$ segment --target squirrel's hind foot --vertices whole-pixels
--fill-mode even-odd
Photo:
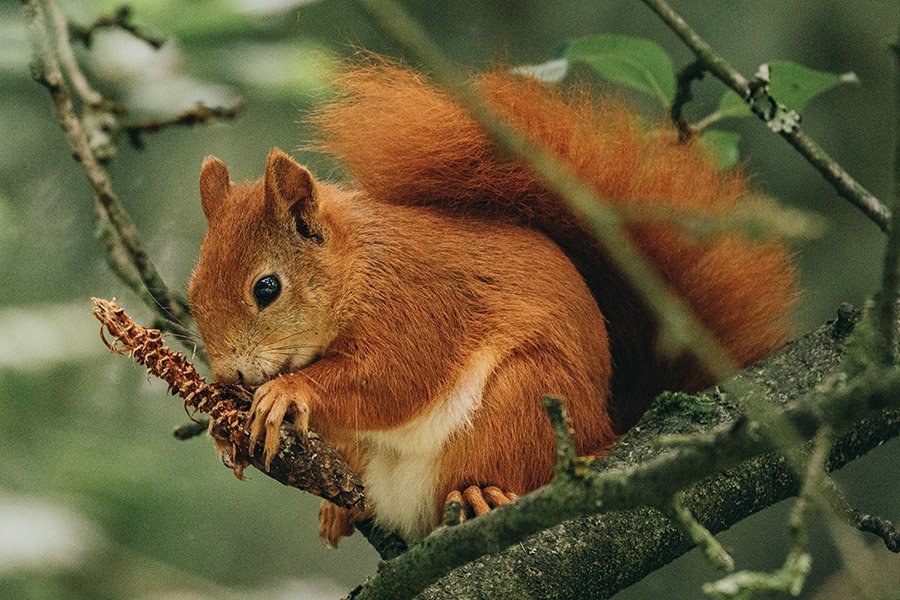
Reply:
[[[471,518],[485,514],[494,508],[508,504],[517,499],[518,495],[510,491],[504,491],[495,486],[470,486],[462,490],[453,490],[446,497],[445,504],[452,502],[460,504],[462,508],[460,515],[460,522],[464,522],[467,518]]]

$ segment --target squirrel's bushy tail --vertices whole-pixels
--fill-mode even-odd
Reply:
[[[614,362],[613,409],[620,429],[630,424],[661,389],[695,389],[713,383],[690,359],[668,360],[655,354],[657,328],[642,301],[610,266],[593,237],[523,164],[500,153],[482,128],[450,96],[419,75],[391,64],[375,60],[347,71],[337,82],[343,94],[317,112],[312,121],[322,135],[317,148],[337,157],[372,196],[384,202],[408,205],[433,205],[442,210],[516,220],[543,231],[563,248],[586,278],[608,322]],[[746,191],[746,181],[738,172],[720,172],[694,144],[679,144],[671,128],[662,127],[649,132],[622,104],[612,101],[595,102],[587,92],[578,89],[567,94],[535,80],[501,72],[478,76],[476,84],[497,111],[541,146],[559,156],[606,201],[620,205],[662,207],[711,216],[731,208]],[[630,223],[627,234],[675,293],[681,295],[736,362],[746,365],[784,343],[789,330],[785,315],[796,294],[794,268],[787,252],[778,242],[752,243],[737,235],[700,240],[679,234],[674,225],[659,222]]]

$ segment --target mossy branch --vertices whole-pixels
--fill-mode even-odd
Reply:
[[[689,549],[695,543],[680,528],[653,507],[683,491],[683,502],[696,524],[715,534],[752,513],[798,492],[802,478],[773,446],[763,427],[743,417],[738,407],[747,389],[765,388],[766,401],[808,441],[830,420],[840,421],[839,433],[829,452],[828,469],[834,469],[900,433],[900,371],[893,369],[883,377],[864,378],[846,385],[825,387],[821,385],[839,365],[847,333],[856,317],[844,310],[840,320],[794,343],[717,388],[699,396],[673,394],[662,397],[644,420],[602,458],[594,461],[585,477],[574,481],[561,478],[507,506],[458,526],[442,528],[396,559],[382,564],[377,577],[357,591],[358,598],[445,598],[527,594],[549,598],[587,597],[606,598]],[[678,435],[683,443],[662,447],[656,442],[664,435]],[[814,365],[798,376],[796,364]],[[515,575],[524,569],[530,574],[526,582]],[[553,523],[564,523],[560,527],[538,533]],[[805,398],[786,407],[785,400]],[[583,518],[601,511],[602,516]]]

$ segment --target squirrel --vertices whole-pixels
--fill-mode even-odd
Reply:
[[[579,455],[599,455],[636,421],[662,390],[697,391],[715,382],[692,357],[667,357],[657,350],[659,328],[644,302],[607,258],[591,233],[519,160],[499,152],[485,131],[454,99],[423,76],[389,62],[377,60],[348,69],[337,81],[341,93],[311,117],[321,136],[315,148],[337,158],[357,181],[351,188],[321,181],[280,149],[270,151],[262,179],[235,185],[222,161],[208,156],[201,168],[200,194],[208,228],[189,287],[189,302],[208,352],[214,381],[254,387],[250,443],[262,440],[268,460],[277,452],[282,421],[290,414],[299,433],[312,427],[346,458],[366,483],[367,511],[348,511],[325,502],[320,514],[322,538],[334,545],[365,515],[414,542],[439,525],[445,499],[457,499],[469,514],[480,515],[550,481],[556,460],[555,440],[540,399],[549,394],[563,398]],[[624,208],[658,207],[706,217],[718,216],[736,205],[749,186],[739,169],[721,173],[696,143],[680,143],[672,126],[647,127],[622,104],[501,71],[475,77],[474,84],[500,115],[566,164],[605,201]],[[787,313],[797,294],[795,269],[789,251],[778,241],[750,241],[738,233],[709,238],[691,237],[672,221],[627,221],[628,237],[674,293],[681,296],[737,365],[746,365],[784,344],[790,330]]]

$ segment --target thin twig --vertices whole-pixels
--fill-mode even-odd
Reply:
[[[209,428],[209,419],[207,419],[202,417],[191,421],[180,426],[173,431],[173,436],[180,441],[185,441],[205,434]]]
[[[693,96],[691,88],[692,82],[701,80],[705,73],[706,67],[701,61],[696,60],[684,67],[679,73],[676,82],[677,83],[675,96],[673,100],[670,112],[671,119],[677,126],[679,133],[679,141],[684,142],[691,138],[695,132],[684,116],[683,112],[686,105],[691,101]]]
[[[86,48],[91,46],[93,39],[93,35],[98,29],[107,28],[119,28],[130,33],[136,38],[142,40],[155,49],[159,49],[166,43],[164,39],[150,34],[131,22],[132,12],[130,5],[122,5],[110,14],[98,17],[91,25],[84,26],[69,22],[68,28],[72,36],[81,42]]]
[[[68,25],[66,17],[54,2],[46,2],[45,5],[57,35],[56,52],[60,63],[79,98],[88,106],[97,106],[102,102],[103,98],[98,92],[94,90],[78,66],[71,44]]]
[[[663,505],[663,511],[678,527],[700,550],[708,562],[717,569],[729,573],[734,570],[734,559],[715,538],[711,532],[698,522],[683,502],[681,492],[669,502]]]
[[[866,513],[851,504],[839,489],[833,479],[827,478],[823,483],[823,489],[829,501],[836,511],[845,517],[847,521],[860,531],[874,534],[882,540],[889,551],[900,554],[900,535],[891,521],[879,516]]]
[[[778,130],[779,134],[791,144],[837,191],[841,196],[850,201],[883,230],[887,231],[890,217],[890,210],[851,176],[817,144],[802,132],[799,127]],[[763,99],[778,105],[768,94],[764,86],[754,86],[695,32],[685,20],[664,0],[641,0],[652,10],[676,33],[708,70],[733,90],[753,107]],[[755,110],[755,114],[767,121],[766,116]]]
[[[123,125],[123,129],[127,135],[131,144],[138,149],[144,149],[143,135],[157,133],[167,128],[181,126],[189,127],[197,125],[207,124],[216,120],[234,119],[242,109],[242,101],[236,101],[230,106],[207,106],[203,102],[199,102],[192,108],[172,117],[160,119],[147,119],[132,123]]]
[[[84,125],[76,112],[56,54],[53,49],[44,11],[39,0],[22,0],[23,9],[29,28],[29,34],[34,51],[33,78],[48,89],[59,121],[75,158],[81,165],[94,192],[97,212],[102,228],[107,221],[115,233],[115,238],[106,237],[108,245],[114,241],[121,244],[125,254],[153,301],[150,307],[164,319],[169,330],[183,339],[190,339],[196,336],[185,324],[189,318],[185,303],[170,292],[144,248],[138,232],[114,191],[108,174],[95,157],[85,131]],[[53,0],[43,0],[44,4],[56,11]],[[128,274],[132,267],[128,265],[122,265],[120,271]],[[134,284],[133,280],[124,279],[126,284]],[[119,260],[116,256],[108,254],[111,260]]]
[[[591,189],[579,180],[569,167],[553,155],[538,147],[517,129],[511,126],[487,104],[482,96],[471,84],[463,71],[446,57],[414,20],[393,0],[360,0],[359,4],[376,24],[429,68],[437,82],[447,88],[484,128],[501,149],[521,158],[566,204],[595,234],[607,255],[649,307],[661,329],[666,348],[676,354],[684,352],[694,355],[714,378],[720,380],[736,371],[736,366],[681,298],[672,293],[633,245],[626,234],[623,217],[608,203],[602,202]]]
[[[877,324],[879,359],[885,365],[895,364],[897,360],[897,345],[896,326],[898,318],[898,293],[900,289],[900,213],[900,161],[900,93],[897,92],[895,118],[895,137],[893,208],[893,214],[884,256],[882,275],[882,286],[875,298],[878,326]],[[900,73],[900,36],[893,48],[898,73]]]

